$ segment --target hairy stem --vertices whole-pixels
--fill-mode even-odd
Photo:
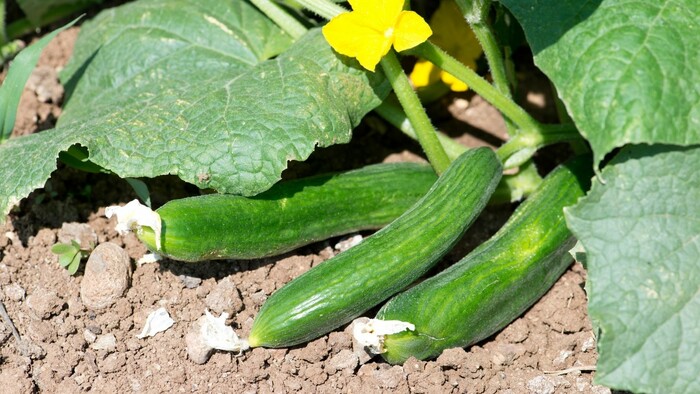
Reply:
[[[256,7],[295,40],[304,35],[307,31],[305,26],[271,0],[250,0]]]
[[[450,160],[447,155],[438,138],[434,128],[424,109],[409,80],[402,68],[395,52],[391,49],[388,54],[382,59],[380,63],[392,86],[395,93],[414,129],[421,145],[428,159],[437,173],[440,174],[449,166]]]

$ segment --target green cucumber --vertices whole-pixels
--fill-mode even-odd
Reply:
[[[155,234],[150,227],[143,227],[137,234],[148,248],[172,259],[191,262],[215,259],[250,259],[277,255],[320,240],[357,231],[381,228],[406,211],[429,190],[437,178],[430,166],[412,163],[394,163],[373,165],[344,173],[323,175],[278,183],[267,191],[254,197],[214,194],[173,200],[156,209],[162,221],[161,248],[156,250]]]
[[[570,265],[572,259],[568,252],[576,242],[566,225],[562,208],[573,204],[589,189],[592,170],[590,158],[577,158],[557,168],[546,177],[540,186],[524,203],[519,206],[508,221],[495,235],[453,266],[389,300],[379,311],[376,319],[388,321],[396,320],[415,325],[415,329],[384,336],[382,357],[392,364],[402,363],[410,357],[425,359],[437,356],[445,349],[468,346],[493,334],[519,316],[545,293]]]
[[[397,219],[356,246],[309,270],[274,293],[265,303],[254,321],[248,340],[249,346],[286,347],[305,342],[320,336],[346,323],[407,286],[421,276],[449,250],[484,208],[501,177],[502,168],[495,154],[490,149],[480,148],[466,152],[454,161],[423,198]]]

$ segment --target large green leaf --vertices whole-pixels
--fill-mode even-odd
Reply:
[[[684,0],[597,0],[591,1],[569,0],[501,0],[513,13],[521,24],[535,55],[535,62],[553,81],[577,126],[592,145],[597,163],[614,148],[630,143],[663,143],[685,145],[700,143],[700,37],[700,2]]]
[[[636,146],[622,151],[601,173],[605,183],[596,182],[588,196],[566,211],[569,226],[582,243],[587,253],[589,312],[591,320],[599,331],[598,344],[599,357],[596,381],[607,386],[638,392],[673,393],[700,393],[700,269],[700,147],[683,148]]]
[[[329,47],[318,30],[310,32],[276,58],[268,60],[289,45],[289,38],[250,5],[244,1],[141,0],[104,13],[83,27],[75,51],[75,56],[62,76],[70,95],[57,129],[12,140],[0,146],[0,191],[0,204],[4,212],[46,180],[56,165],[57,153],[77,144],[88,149],[91,161],[123,177],[150,177],[166,174],[174,174],[191,183],[223,192],[250,195],[266,190],[279,179],[289,160],[305,160],[316,147],[349,141],[352,129],[366,113],[379,104],[390,88],[384,78],[345,64]]]

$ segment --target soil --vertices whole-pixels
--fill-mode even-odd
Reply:
[[[130,201],[135,197],[126,183],[115,176],[82,173],[61,167],[41,190],[36,191],[8,216],[0,229],[0,297],[22,342],[17,341],[9,324],[0,322],[0,386],[7,393],[46,392],[144,392],[329,393],[344,392],[367,393],[607,393],[611,390],[592,384],[597,356],[595,340],[586,312],[585,269],[575,262],[550,291],[526,313],[493,337],[469,348],[447,350],[434,361],[410,360],[396,367],[369,356],[353,342],[347,326],[305,345],[286,349],[257,349],[241,354],[219,351],[201,356],[188,346],[186,336],[207,308],[216,316],[226,311],[234,330],[245,338],[254,317],[267,296],[293,278],[338,253],[338,238],[314,244],[280,257],[252,261],[226,261],[189,264],[166,260],[142,265],[134,264],[147,250],[133,235],[120,236],[105,215],[105,207]],[[52,127],[60,113],[62,91],[55,72],[66,63],[79,28],[72,28],[58,36],[42,54],[38,67],[22,98],[14,135],[24,135]],[[305,163],[294,163],[285,176],[297,176],[325,169],[340,169],[378,161],[421,160],[418,146],[394,130],[381,127],[363,127],[348,145],[321,150]],[[477,96],[468,94],[449,97],[431,107],[434,120],[457,140],[469,146],[498,144],[506,136],[503,121],[496,111]],[[445,264],[455,261],[490,235],[508,218],[513,206],[488,208],[454,251],[445,258]],[[71,277],[50,250],[53,244],[78,238],[84,246],[114,244],[93,253],[89,269],[82,268]],[[155,205],[198,191],[175,179],[164,177],[149,181]],[[138,338],[149,313],[163,306],[174,320],[174,326],[152,337]],[[548,92],[535,89],[520,94],[534,109],[547,107]],[[123,287],[105,288],[114,282],[120,282]],[[540,109],[540,116],[553,116]],[[374,143],[368,154],[367,141]]]

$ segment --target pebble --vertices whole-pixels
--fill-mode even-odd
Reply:
[[[116,350],[116,339],[115,335],[110,333],[111,334],[99,335],[91,346],[95,350],[104,350],[108,352],[112,352]]]
[[[531,379],[527,383],[527,387],[531,394],[553,394],[555,391],[555,384],[547,376],[541,375]]]
[[[185,337],[186,351],[191,361],[199,365],[206,363],[209,359],[214,349],[209,346],[205,341],[201,333],[202,326],[206,323],[206,316],[202,316],[191,325],[189,330]]]
[[[97,338],[97,334],[96,336],[91,330],[87,329],[83,331],[83,337],[88,344],[91,344],[95,342]]]
[[[128,254],[116,244],[107,242],[99,245],[92,252],[85,266],[85,272],[81,282],[80,293],[83,304],[88,308],[95,310],[107,308],[117,301],[124,293],[128,287],[132,273],[130,260]]]
[[[191,289],[193,289],[199,287],[202,282],[202,278],[193,277],[185,275],[179,275],[178,277],[186,288]]]
[[[15,283],[11,283],[4,288],[5,295],[11,300],[17,302],[22,301],[24,298],[26,293],[24,288],[19,285]]]

